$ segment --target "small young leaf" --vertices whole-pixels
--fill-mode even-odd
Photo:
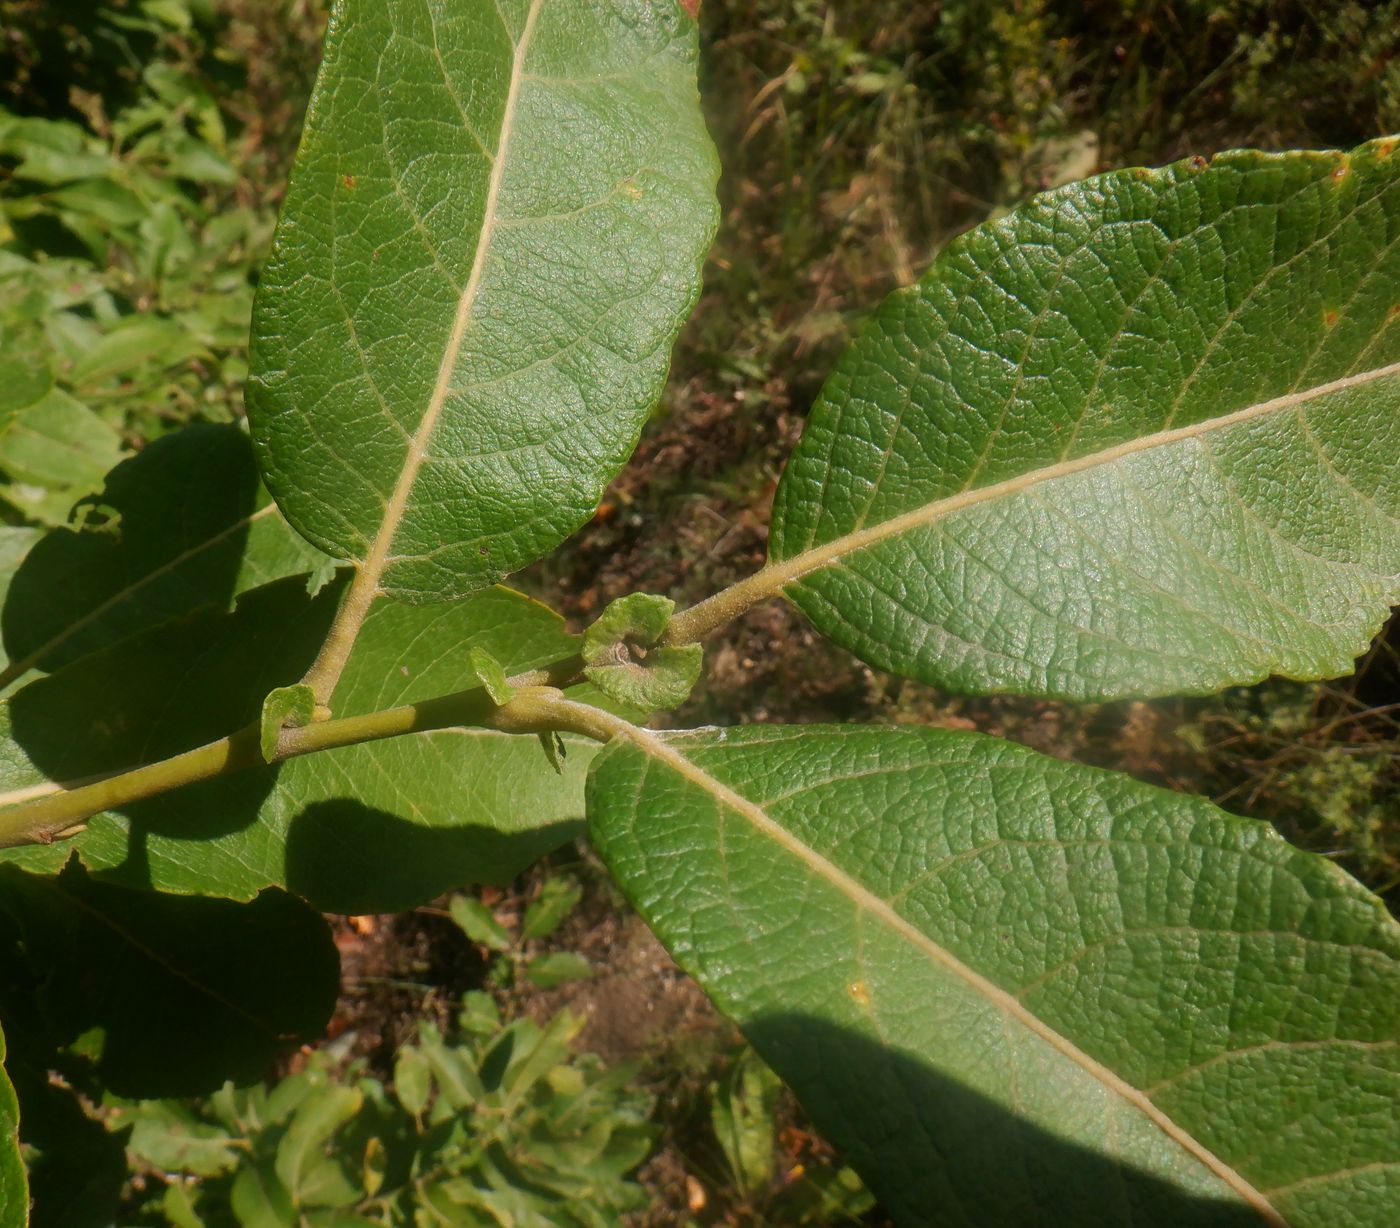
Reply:
[[[535,985],[541,988],[552,988],[565,982],[590,978],[593,974],[593,967],[586,958],[574,952],[551,952],[531,960],[526,967],[526,976]]]
[[[778,488],[770,540],[775,579],[818,628],[871,664],[958,691],[1041,694],[1077,699],[1208,691],[1277,674],[1308,680],[1347,673],[1400,595],[1400,353],[1400,152],[1392,139],[1344,153],[1228,153],[1152,171],[1120,170],[1048,194],[948,245],[921,283],[889,297],[828,380]]]
[[[553,876],[546,879],[537,898],[528,905],[524,913],[521,932],[524,939],[541,939],[551,934],[576,906],[583,896],[583,889],[576,880],[563,876]]]
[[[499,951],[508,949],[512,944],[511,934],[496,921],[490,910],[477,898],[462,894],[452,896],[449,906],[451,918],[471,940],[492,950]]]
[[[402,1048],[396,1056],[394,1068],[394,1091],[402,1107],[414,1117],[420,1116],[428,1106],[432,1088],[431,1072],[428,1062],[416,1048],[410,1045]]]
[[[727,1161],[736,1186],[751,1199],[755,1199],[767,1189],[773,1179],[776,1132],[775,1110],[781,1082],[751,1048],[744,1048],[728,1077],[712,1088],[711,1124]]]
[[[558,775],[564,775],[568,745],[560,734],[555,731],[543,731],[538,735],[541,746],[550,765]]]
[[[1284,1223],[1300,1228],[1400,1223],[1394,1144],[1400,1136],[1400,930],[1378,900],[1326,859],[1288,847],[1267,824],[1232,818],[1209,804],[983,736],[935,729],[748,727],[668,736],[638,731],[611,744],[595,762],[588,794],[592,842],[658,936],[739,1024],[894,1214],[915,1225],[953,1195],[984,1224],[1086,1225],[1123,1222],[1145,1225]]]
[[[326,1162],[326,1146],[340,1129],[357,1115],[363,1105],[363,1095],[356,1089],[338,1084],[318,1072],[314,1093],[297,1108],[276,1151],[275,1172],[297,1206],[334,1205],[352,1200],[355,1194],[338,1165]]]
[[[298,728],[309,724],[313,719],[316,706],[314,692],[308,686],[298,685],[278,688],[269,693],[263,703],[260,720],[260,747],[264,760],[269,763],[276,762],[281,732],[285,728]]]
[[[127,1149],[146,1163],[159,1169],[210,1178],[230,1171],[237,1166],[242,1140],[225,1129],[201,1120],[182,1102],[166,1100],[134,1100],[119,1104],[115,1123],[132,1127],[126,1141]]]
[[[516,688],[510,685],[505,669],[496,658],[485,649],[479,646],[474,646],[468,650],[468,663],[473,673],[479,680],[493,702],[499,706],[504,705],[512,699],[516,693]]]
[[[494,999],[485,991],[475,990],[463,994],[462,1009],[458,1017],[458,1025],[465,1032],[480,1035],[487,1035],[499,1028],[501,1021],[500,1010]]]
[[[703,649],[697,644],[661,648],[655,647],[674,611],[674,602],[661,596],[637,593],[615,600],[584,633],[583,657],[586,677],[613,701],[647,712],[677,706],[689,696],[703,664]]]

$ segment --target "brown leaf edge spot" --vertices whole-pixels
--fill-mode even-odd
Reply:
[[[700,6],[701,0],[679,0],[681,8],[694,20],[698,19],[698,14]]]

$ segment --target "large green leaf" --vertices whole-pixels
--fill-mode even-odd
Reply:
[[[444,599],[476,591],[548,550],[590,516],[606,483],[624,462],[664,382],[672,342],[699,289],[699,266],[716,224],[715,161],[697,106],[695,24],[673,0],[338,0],[280,227],[255,307],[248,406],[265,479],[290,521],[323,550],[360,562],[390,593],[411,599]]]
[[[7,1018],[19,1014],[42,1032],[54,1051],[82,1038],[82,1051],[95,1059],[103,1086],[121,1095],[151,1096],[209,1092],[230,1078],[241,1083],[259,1078],[278,1054],[321,1035],[339,989],[339,958],[324,918],[284,892],[269,891],[250,902],[172,896],[97,883],[74,865],[55,878],[35,876],[0,866],[0,907],[19,937],[14,950],[5,952],[3,997]]]
[[[365,912],[406,909],[464,881],[504,881],[581,828],[583,781],[594,744],[571,738],[562,777],[551,767],[536,738],[480,729],[456,728],[340,748],[198,784],[95,817],[73,841],[0,851],[0,857],[36,870],[53,869],[75,847],[86,865],[114,882],[246,900],[266,886],[286,886],[330,911]],[[266,694],[299,679],[319,647],[341,594],[341,582],[310,599],[298,577],[246,593],[231,616],[207,610],[122,642],[28,685],[3,706],[9,735],[0,741],[0,786],[15,801],[48,782],[87,778],[180,753],[258,720]],[[351,717],[479,685],[468,659],[472,647],[484,648],[514,673],[571,656],[578,644],[549,609],[509,590],[493,589],[458,603],[423,606],[383,603],[368,618],[334,696],[337,713]]]
[[[655,931],[786,1078],[892,1211],[912,1225],[1271,1224],[1380,1228],[1400,1221],[1400,932],[1377,900],[1327,860],[1289,848],[1268,825],[1232,818],[1208,804],[978,735],[936,730],[751,728],[680,735],[633,734],[595,760],[589,792],[590,832],[600,853]]]
[[[229,609],[236,594],[284,576],[311,571],[328,561],[293,533],[259,484],[250,440],[232,425],[196,425],[161,439],[111,471],[90,515],[75,527],[55,529],[29,551],[10,582],[0,623],[10,664],[0,675],[0,687],[36,668],[51,670],[128,635],[206,605]]]
[[[0,1223],[10,1228],[22,1228],[29,1222],[29,1196],[25,1170],[19,1151],[19,1108],[14,1088],[6,1071],[0,1066]],[[0,1032],[0,1063],[5,1059],[4,1035]]]
[[[889,298],[831,376],[778,490],[772,536],[773,577],[820,628],[872,664],[959,690],[1035,693],[1077,698],[1210,690],[1276,673],[1306,679],[1347,673],[1400,593],[1400,269],[1400,157],[1392,140],[1344,154],[1228,154],[1153,171],[1120,171],[1048,194],[951,245],[920,284]]]

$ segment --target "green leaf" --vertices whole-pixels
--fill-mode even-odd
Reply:
[[[435,1027],[426,1023],[420,1026],[418,1050],[428,1065],[433,1079],[439,1091],[439,1104],[455,1114],[472,1108],[485,1097],[486,1091],[477,1072],[465,1050],[445,1045]]]
[[[942,730],[753,727],[683,735],[631,734],[597,758],[589,788],[590,836],[623,888],[677,959],[737,1022],[896,1216],[922,1225],[933,1206],[952,1224],[1275,1224],[1366,1227],[1400,1222],[1400,931],[1377,900],[1327,860],[1288,847],[1268,825],[1232,818],[1208,804],[982,736]]]
[[[459,894],[453,896],[449,903],[449,912],[452,920],[472,941],[495,951],[507,950],[511,945],[511,936],[480,899]]]
[[[129,1152],[151,1166],[167,1172],[180,1172],[202,1177],[214,1177],[231,1171],[238,1165],[242,1140],[225,1129],[203,1120],[186,1105],[174,1100],[143,1100],[123,1103],[108,1110],[114,1126],[132,1125],[125,1142]]]
[[[245,904],[129,890],[94,881],[75,866],[50,879],[0,866],[0,906],[18,930],[22,949],[10,956],[8,1011],[28,1008],[15,968],[28,968],[35,981],[34,1001],[55,1048],[100,1028],[97,1061],[104,1086],[123,1096],[187,1095],[209,1090],[228,1079],[255,1080],[279,1051],[319,1035],[334,1005],[339,983],[339,960],[324,920],[301,902],[272,890]]]
[[[241,1228],[283,1228],[298,1221],[298,1215],[288,1192],[277,1176],[270,1161],[266,1159],[240,1169],[231,1189],[230,1206]]]
[[[638,592],[613,601],[585,632],[583,654],[586,675],[609,699],[645,712],[678,706],[689,696],[703,665],[703,649],[697,644],[672,647],[655,647],[674,612],[675,603],[668,598]]]
[[[575,952],[560,951],[548,953],[530,960],[525,970],[527,978],[538,987],[548,989],[570,981],[587,979],[593,976],[593,967],[585,957]]]
[[[744,1048],[727,1079],[712,1087],[711,1125],[724,1153],[736,1186],[751,1199],[761,1195],[772,1182],[775,1169],[774,1151],[777,1137],[776,1110],[781,1082],[751,1048]]]
[[[6,1071],[0,1067],[0,1223],[15,1228],[22,1228],[29,1223],[29,1192],[25,1169],[19,1150],[19,1106],[14,1088]],[[4,1035],[0,1032],[0,1063],[5,1059]]]
[[[59,389],[53,389],[39,401],[15,414],[0,430],[0,466],[11,481],[0,486],[0,495],[24,515],[48,524],[64,524],[75,502],[101,488],[105,474],[120,460],[121,439],[116,431],[88,407]]]
[[[0,858],[38,870],[54,870],[73,848],[103,878],[162,890],[248,899],[266,886],[286,887],[330,912],[386,912],[412,907],[466,882],[507,881],[540,855],[579,834],[585,772],[597,744],[574,737],[562,779],[544,760],[535,737],[474,728],[451,728],[321,752],[207,781],[92,818],[82,835],[44,847],[0,849]],[[245,593],[231,616],[207,610],[124,641],[32,683],[0,706],[9,733],[0,743],[0,800],[19,800],[47,783],[97,775],[182,752],[257,721],[267,693],[302,678],[321,644],[340,597],[344,579],[311,599],[299,577]],[[467,657],[479,645],[517,672],[576,654],[577,642],[548,608],[506,589],[493,589],[462,602],[429,606],[379,603],[367,619],[332,701],[344,717],[389,708],[479,685]]]
[[[541,732],[538,736],[539,742],[549,764],[557,774],[563,775],[567,756],[567,744],[560,734],[553,730]]]
[[[54,529],[33,549],[17,571],[0,619],[6,651],[14,663],[0,675],[0,684],[8,685],[32,668],[52,670],[94,650],[205,605],[231,609],[236,594],[285,576],[309,572],[325,559],[291,531],[259,484],[250,441],[238,427],[200,424],[162,438],[111,471],[93,505],[77,526]]]
[[[415,1047],[407,1046],[396,1055],[394,1069],[394,1091],[399,1102],[406,1111],[415,1117],[420,1116],[428,1106],[432,1089],[431,1072],[427,1061]]]
[[[332,1206],[355,1200],[356,1192],[338,1165],[327,1161],[326,1149],[336,1132],[358,1114],[363,1104],[363,1095],[356,1089],[331,1082],[324,1073],[316,1072],[316,1092],[297,1108],[277,1149],[275,1167],[278,1177],[297,1206]]]
[[[549,550],[591,516],[607,482],[623,464],[663,386],[672,343],[698,292],[700,265],[716,225],[715,160],[697,105],[695,25],[672,0],[462,0],[445,10],[413,0],[339,0],[272,255],[260,282],[254,317],[248,407],[265,479],[291,522],[323,550],[360,561],[391,596],[435,601],[475,592]]]
[[[889,298],[831,376],[781,482],[774,508],[771,577],[823,631],[871,664],[959,691],[1032,693],[1080,699],[1213,690],[1275,673],[1308,680],[1347,673],[1400,595],[1400,306],[1400,157],[1392,139],[1350,153],[1228,154],[1153,171],[1118,171],[1048,194],[949,245],[922,282]]]
[[[264,701],[260,716],[260,750],[265,761],[272,764],[277,757],[282,729],[287,728],[299,728],[311,723],[316,709],[314,692],[307,686],[298,684],[273,690]]]
[[[564,876],[552,876],[545,880],[538,897],[527,906],[522,919],[521,934],[523,939],[542,939],[551,934],[573,910],[582,898],[583,892],[582,886],[574,879]]]
[[[77,388],[98,385],[143,363],[153,362],[162,367],[178,366],[205,353],[204,347],[175,320],[153,315],[131,316],[108,331],[66,372],[67,379]]]
[[[505,669],[495,657],[479,646],[473,646],[468,653],[468,663],[472,671],[495,704],[503,705],[509,702],[516,693],[516,688],[510,685]]]

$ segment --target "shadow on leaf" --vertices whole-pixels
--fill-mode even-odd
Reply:
[[[76,527],[54,529],[34,546],[15,573],[0,620],[5,650],[12,664],[0,675],[0,685],[14,680],[33,667],[51,671],[131,635],[205,606],[227,610],[238,588],[312,568],[316,557],[266,505],[248,437],[236,426],[199,424],[159,440],[110,471],[102,494],[74,508]]]
[[[1266,1221],[1250,1207],[1197,1194],[1052,1134],[907,1055],[817,1018],[780,1014],[755,1021],[744,1029],[763,1059],[794,1086],[805,1107],[900,1224],[961,1228],[1082,1228],[1086,1225],[1131,1225],[1135,1228],[1257,1228]],[[1198,1165],[1183,1156],[1180,1169],[1208,1183]]]
[[[334,1005],[339,987],[339,958],[323,917],[283,891],[267,891],[248,903],[129,890],[94,880],[73,864],[56,877],[41,877],[0,866],[0,905],[9,939],[3,952],[5,1014],[28,1015],[27,1036],[42,1036],[54,1053],[79,1040],[83,1056],[94,1063],[104,1087],[121,1096],[191,1095],[211,1091],[228,1079],[244,1082],[261,1078],[277,1053],[320,1035]]]
[[[409,908],[463,882],[501,882],[581,830],[583,778],[588,760],[581,747],[559,780],[534,738],[467,730],[443,731],[317,753],[272,767],[254,766],[120,807],[120,819],[100,815],[72,843],[89,869],[120,885],[248,899],[265,886],[287,886],[327,911],[378,912]],[[205,745],[257,720],[267,693],[299,679],[312,662],[334,615],[346,579],[343,575],[311,598],[299,576],[244,593],[232,615],[206,609],[114,645],[28,685],[7,702],[13,741],[7,784],[21,790],[41,780],[71,781],[123,770]],[[566,649],[570,644],[552,614],[516,594],[493,590],[465,602],[433,607],[384,606],[374,615],[387,629],[368,624],[338,692],[347,714],[470,683],[465,649],[476,640],[508,650],[542,620]],[[4,857],[41,873],[56,870],[66,844],[5,851]]]
[[[291,822],[286,841],[286,886],[327,912],[400,912],[467,881],[507,883],[526,865],[583,833],[582,820],[548,823],[509,833],[478,823],[439,828],[421,826],[348,798],[306,805]]]

